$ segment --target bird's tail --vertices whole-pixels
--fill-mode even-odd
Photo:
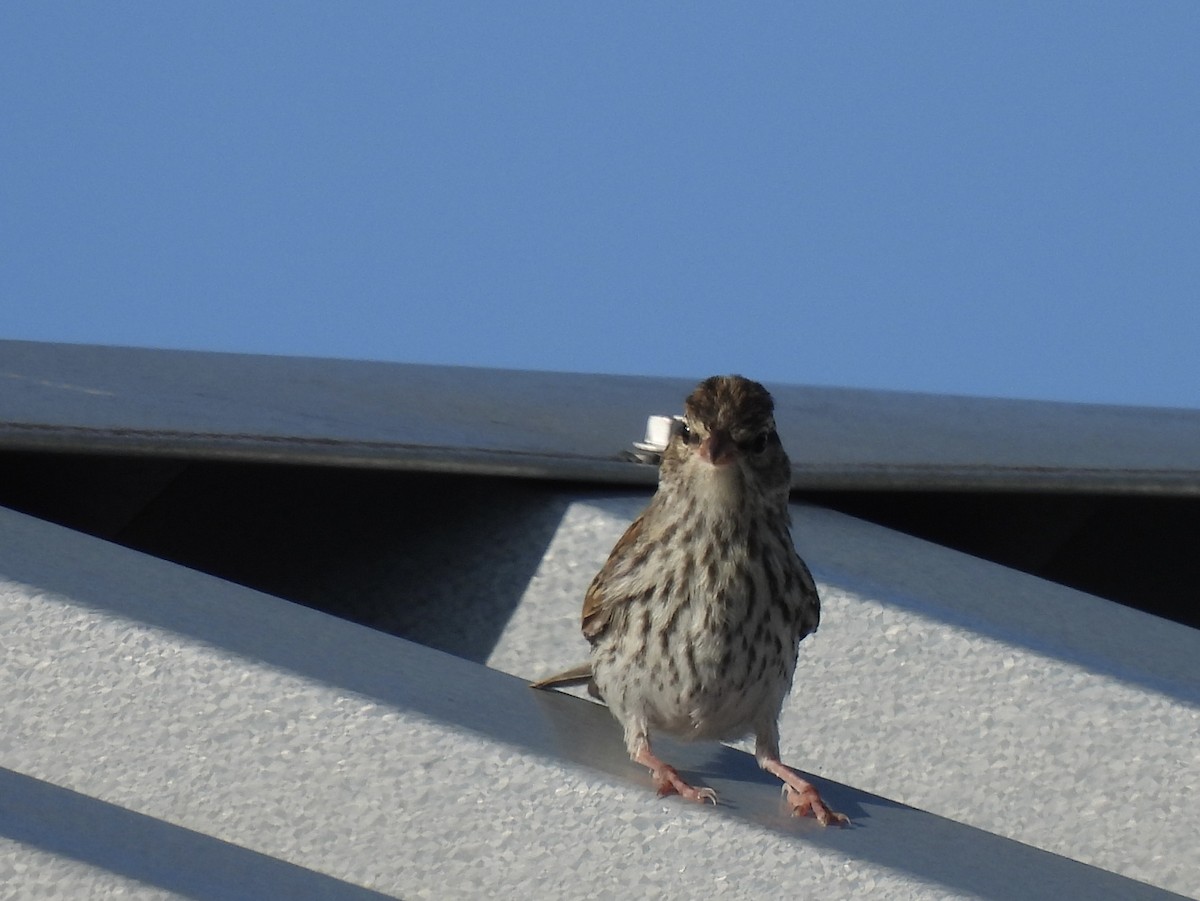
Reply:
[[[530,683],[530,687],[538,689],[545,689],[576,686],[590,683],[592,676],[592,671],[590,662],[573,667],[551,676]]]

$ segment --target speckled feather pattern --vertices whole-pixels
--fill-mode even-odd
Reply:
[[[730,739],[753,733],[774,749],[780,710],[794,678],[799,641],[817,627],[820,607],[812,576],[793,549],[787,505],[790,465],[775,431],[770,396],[759,384],[737,377],[721,377],[704,381],[686,402],[687,427],[673,438],[663,458],[659,488],[645,512],[630,526],[590,586],[584,608],[584,633],[591,643],[594,684],[624,728],[631,750],[654,729],[687,739]],[[696,452],[696,445],[718,431],[728,436],[736,448],[729,463],[717,467]]]
[[[751,519],[717,529],[706,523],[694,529],[706,537],[696,543],[705,550],[695,555],[676,546],[688,540],[688,531],[673,541],[671,524],[651,511],[639,521],[638,535],[604,571],[608,589],[622,597],[604,634],[597,638],[593,653],[593,674],[598,687],[619,720],[632,724],[643,718],[647,725],[683,738],[738,739],[760,723],[775,721],[793,680],[799,640],[815,626],[818,607],[807,570],[774,529],[761,527]],[[645,570],[661,575],[647,580]]]

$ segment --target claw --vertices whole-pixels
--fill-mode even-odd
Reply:
[[[685,799],[702,803],[711,803],[715,806],[718,802],[716,792],[710,788],[695,788],[682,779],[675,768],[663,762],[650,751],[647,743],[632,755],[634,761],[643,765],[649,769],[659,797],[664,797],[671,794],[678,794]]]
[[[706,787],[698,789],[685,782],[674,767],[662,763],[658,768],[651,768],[651,773],[659,797],[664,797],[671,794],[678,794],[685,799],[702,803],[712,803],[715,807],[718,803],[716,793],[712,788]]]
[[[808,791],[798,790],[786,784],[782,788],[784,797],[791,808],[793,816],[804,816],[811,813],[821,826],[828,826],[831,822],[843,827],[851,825],[850,819],[844,814],[830,809],[824,802],[814,788],[810,786]]]
[[[835,822],[838,826],[848,826],[852,823],[847,816],[839,812],[831,810],[825,803],[816,788],[791,769],[772,757],[762,761],[763,768],[784,781],[783,790],[784,796],[794,816],[804,816],[810,813],[823,827]]]

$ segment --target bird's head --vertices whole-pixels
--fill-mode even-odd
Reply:
[[[703,479],[726,487],[753,488],[765,495],[786,497],[791,477],[790,465],[775,426],[773,398],[762,385],[738,375],[710,377],[699,384],[685,402],[685,417],[673,434],[662,461],[663,478]]]

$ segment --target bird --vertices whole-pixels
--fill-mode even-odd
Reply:
[[[580,624],[591,649],[589,662],[533,683],[537,689],[587,683],[592,694],[603,700],[622,727],[630,759],[648,769],[660,797],[674,793],[692,801],[718,803],[713,789],[693,786],[652,751],[651,734],[656,731],[685,740],[734,740],[753,734],[758,766],[783,781],[783,793],[794,816],[812,815],[821,825],[849,825],[849,818],[829,807],[814,786],[780,759],[778,723],[785,697],[792,688],[800,642],[820,625],[820,598],[811,572],[794,548],[788,504],[792,469],[776,428],[773,397],[763,385],[737,374],[705,378],[687,398],[660,459],[658,486],[647,507],[622,535],[586,591]]]

